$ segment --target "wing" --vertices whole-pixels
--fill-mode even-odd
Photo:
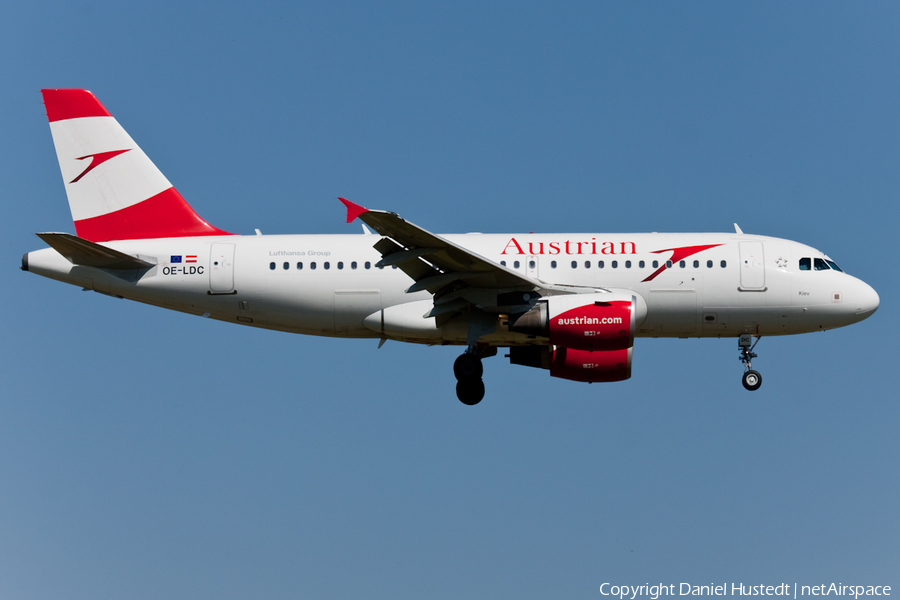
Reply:
[[[345,199],[339,198],[348,209],[347,222],[351,222],[357,217],[384,237],[373,246],[383,256],[377,267],[396,266],[412,278],[414,283],[407,289],[407,293],[426,290],[435,295],[435,308],[426,316],[434,316],[454,312],[471,304],[487,312],[499,313],[508,312],[512,307],[524,305],[547,289],[547,285],[501,265],[409,222],[392,212],[368,210]]]

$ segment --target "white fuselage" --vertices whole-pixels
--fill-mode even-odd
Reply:
[[[646,318],[637,325],[637,337],[735,337],[741,334],[780,335],[818,331],[852,324],[869,316],[878,306],[878,295],[865,283],[836,269],[800,270],[800,259],[828,258],[811,247],[784,239],[742,234],[708,233],[642,234],[471,234],[442,236],[483,257],[549,284],[633,291],[646,307]],[[438,328],[434,318],[424,316],[433,306],[430,292],[405,293],[414,281],[400,269],[374,267],[382,257],[372,246],[380,235],[272,235],[169,238],[106,242],[106,246],[156,263],[137,278],[134,272],[112,273],[91,267],[75,266],[51,248],[26,254],[27,269],[41,275],[104,293],[166,308],[235,323],[290,332],[324,336],[386,338],[433,344],[465,344],[467,326],[464,314]],[[495,331],[480,340],[498,346],[528,343],[526,336],[507,331],[503,315],[498,315]],[[484,305],[496,304],[493,296]]]

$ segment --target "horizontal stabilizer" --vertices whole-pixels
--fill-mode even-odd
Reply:
[[[154,264],[67,233],[36,233],[40,238],[74,265],[117,270],[147,269],[155,265]]]

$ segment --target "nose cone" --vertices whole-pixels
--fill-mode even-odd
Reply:
[[[880,299],[876,291],[866,283],[859,281],[857,288],[854,293],[855,313],[858,321],[864,320],[873,314],[878,308],[880,303]]]

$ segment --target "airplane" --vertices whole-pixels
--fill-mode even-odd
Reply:
[[[829,256],[807,245],[784,239],[743,233],[736,223],[734,233],[433,234],[391,212],[367,209],[342,197],[349,223],[361,219],[363,233],[331,235],[239,235],[220,230],[200,217],[92,93],[83,89],[43,89],[42,94],[76,232],[36,234],[50,247],[23,254],[22,270],[112,296],[241,325],[316,336],[389,340],[430,345],[458,345],[466,348],[454,363],[457,396],[462,403],[475,406],[485,395],[482,360],[507,347],[510,364],[549,370],[549,376],[581,382],[612,382],[630,379],[635,338],[737,338],[745,389],[758,390],[763,378],[751,365],[760,337],[823,331],[863,321],[877,310],[880,300],[874,288],[844,272]]]

